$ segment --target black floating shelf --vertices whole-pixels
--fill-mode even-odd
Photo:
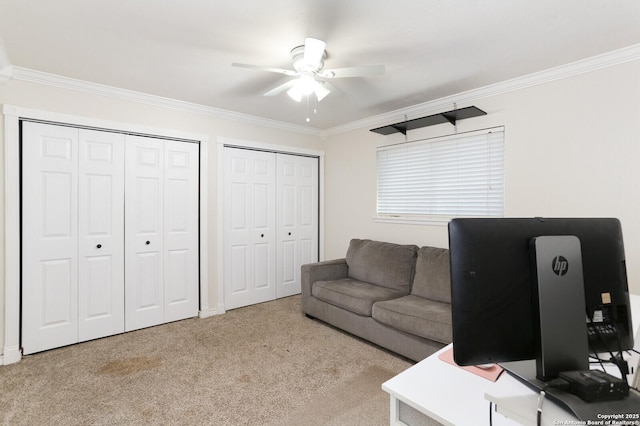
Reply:
[[[486,112],[474,106],[458,109],[401,122],[373,129],[370,131],[385,135],[389,135],[395,133],[401,133],[406,135],[408,130],[412,130],[437,124],[448,123],[455,125],[456,121],[479,116],[486,115]]]

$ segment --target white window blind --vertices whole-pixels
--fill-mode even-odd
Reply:
[[[480,216],[499,217],[503,215],[504,201],[504,130],[499,128],[470,133],[460,134],[434,139],[400,144],[378,148],[377,153],[377,213],[379,217],[436,217]]]

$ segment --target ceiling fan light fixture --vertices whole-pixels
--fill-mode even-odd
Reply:
[[[316,96],[318,101],[320,101],[326,97],[331,91],[323,85],[323,84],[316,80],[312,73],[304,73],[287,92],[288,96],[297,102],[301,102],[303,96],[307,96],[313,94]]]
[[[307,97],[307,112],[309,112],[310,101],[314,101],[313,113],[316,113],[316,104],[332,93],[340,94],[343,92],[324,79],[361,77],[384,74],[386,68],[382,65],[365,65],[328,69],[324,70],[324,61],[328,56],[326,49],[326,41],[309,37],[305,39],[305,44],[294,47],[290,53],[294,70],[239,63],[232,63],[233,66],[282,74],[296,78],[282,83],[266,92],[263,96],[274,96],[286,91],[287,95],[298,103],[302,102],[303,97]],[[306,121],[310,120],[308,113]],[[315,99],[310,96],[314,95]]]
[[[303,95],[308,95],[313,93],[318,83],[317,82],[314,77],[312,73],[303,73],[300,77],[296,85],[300,90]]]
[[[316,81],[316,86],[314,92],[318,101],[319,102],[323,100],[326,96],[330,94],[330,90],[326,87],[320,82]]]
[[[288,90],[287,91],[287,95],[292,99],[297,102],[301,102],[303,94],[298,84],[296,84]]]

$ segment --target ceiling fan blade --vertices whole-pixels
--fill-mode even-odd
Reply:
[[[334,93],[338,95],[344,95],[344,92],[339,89],[330,83],[326,81],[319,81],[322,85],[332,93]]]
[[[297,82],[297,80],[291,80],[275,87],[263,94],[263,96],[274,96],[295,86]]]
[[[257,65],[248,64],[240,63],[232,63],[231,65],[235,67],[250,69],[254,70],[271,72],[278,73],[290,76],[294,76],[299,75],[297,71],[278,68],[261,66]]]
[[[312,38],[305,38],[304,57],[304,64],[316,66],[320,64],[323,58],[324,52],[326,47],[326,43],[324,41]]]
[[[319,75],[324,78],[336,78],[359,77],[373,75],[381,75],[385,73],[385,65],[363,65],[359,66],[331,69],[320,72]]]

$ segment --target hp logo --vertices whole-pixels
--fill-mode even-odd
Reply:
[[[562,256],[557,256],[553,259],[552,264],[552,269],[555,274],[559,276],[564,276],[568,271],[568,263],[567,259]]]

